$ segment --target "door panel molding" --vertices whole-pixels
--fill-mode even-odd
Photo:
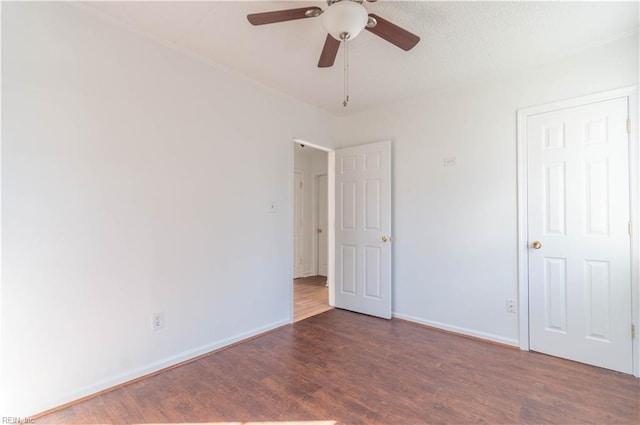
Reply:
[[[329,231],[328,220],[329,216],[328,211],[328,173],[315,173],[314,178],[316,191],[315,192],[316,203],[315,225],[316,230],[315,234],[314,242],[316,249],[316,265],[315,269],[317,275],[328,276],[328,235]]]
[[[294,279],[304,276],[304,194],[304,172],[296,169],[294,172],[293,187],[293,201],[294,205],[293,220],[294,259],[293,276]]]
[[[639,257],[640,249],[640,240],[639,171],[638,127],[640,126],[640,118],[638,114],[638,86],[632,86],[542,105],[519,109],[517,113],[517,190],[518,212],[518,230],[517,249],[518,263],[519,339],[520,350],[530,350],[529,331],[529,266],[528,259],[530,242],[527,235],[529,225],[527,213],[528,209],[528,200],[527,137],[527,118],[535,115],[614,99],[627,98],[629,114],[632,122],[629,138],[629,161],[631,217],[639,221],[634,223],[634,231],[631,238],[631,276],[632,320],[636,330],[640,329],[640,287],[639,283],[640,267]],[[640,339],[636,334],[636,339],[632,341],[633,353],[633,374],[640,378]],[[552,149],[562,143],[562,131],[549,131],[545,145],[547,149]],[[598,135],[598,123],[590,123],[590,135],[592,129],[595,143]]]

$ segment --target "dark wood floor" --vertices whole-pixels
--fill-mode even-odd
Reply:
[[[149,378],[118,389],[40,419],[35,423],[185,423],[281,421],[334,421],[347,424],[410,424],[433,423],[464,424],[475,423],[640,424],[640,380],[627,375],[539,354],[524,352],[432,330],[400,320],[385,320],[334,309]]]
[[[323,276],[312,276],[310,277],[294,279],[294,322],[296,322],[329,310],[333,308],[328,303],[328,289],[326,285],[327,278]]]

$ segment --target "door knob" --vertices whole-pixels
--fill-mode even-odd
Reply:
[[[539,241],[534,241],[531,246],[532,246],[532,248],[536,249],[536,250],[541,248],[542,247],[542,243]]]
[[[390,238],[386,236],[382,236],[380,239],[381,242],[387,242],[391,239]]]

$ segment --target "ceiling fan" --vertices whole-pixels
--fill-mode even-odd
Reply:
[[[412,49],[420,40],[418,36],[374,14],[369,14],[362,4],[364,0],[327,0],[328,7],[323,11],[320,7],[315,6],[251,14],[247,15],[248,21],[254,25],[261,25],[322,16],[322,24],[328,33],[317,67],[324,68],[333,66],[341,43],[355,38],[364,28],[405,51]],[[378,0],[365,0],[370,3]]]

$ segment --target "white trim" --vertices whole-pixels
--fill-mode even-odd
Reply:
[[[412,322],[421,324],[435,328],[444,330],[460,334],[474,337],[507,345],[515,347],[518,347],[518,340],[504,337],[471,329],[445,324],[440,322],[432,321],[398,313],[393,313],[392,317]]]
[[[639,177],[640,161],[638,145],[638,128],[640,124],[638,105],[638,85],[621,88],[537,106],[518,109],[517,114],[517,187],[518,209],[518,287],[519,309],[519,347],[523,350],[529,350],[529,310],[528,297],[529,285],[528,281],[527,198],[527,158],[526,121],[529,116],[609,100],[625,97],[629,99],[629,115],[633,121],[631,127],[629,156],[631,197],[631,217],[637,219],[640,215],[640,182]],[[640,330],[640,261],[637,257],[640,252],[640,223],[634,223],[635,230],[631,242],[631,272],[632,322]],[[640,339],[637,335],[632,343],[633,351],[633,375],[640,378]]]
[[[518,272],[518,330],[519,346],[521,350],[529,350],[529,314],[528,281],[528,239],[527,235],[528,223],[527,215],[528,207],[527,179],[528,171],[527,166],[526,121],[529,114],[528,109],[522,109],[517,111],[517,198],[518,202],[517,213],[517,221],[518,225],[517,240]]]
[[[630,183],[631,219],[634,227],[631,239],[631,273],[632,291],[631,295],[632,299],[632,321],[635,326],[636,332],[636,339],[632,341],[633,355],[633,375],[640,378],[640,337],[638,334],[640,330],[640,229],[640,152],[638,144],[640,140],[639,134],[640,118],[640,112],[638,104],[639,100],[637,87],[629,93],[629,117],[631,120],[631,131],[629,135],[629,163]]]
[[[522,114],[527,116],[556,111],[558,110],[565,109],[618,98],[628,97],[635,93],[637,89],[637,86],[630,86],[597,93],[550,103],[528,107],[518,109],[518,117]]]
[[[329,305],[335,308],[335,207],[335,168],[335,150],[331,150],[328,154],[327,183],[328,203],[327,201],[328,213],[327,221],[328,231],[328,240],[327,277],[327,281],[329,297]]]
[[[334,150],[332,149],[311,143],[308,142],[304,140],[297,138],[293,137],[293,142],[296,144],[300,144],[311,147],[315,149],[327,152],[331,152]]]
[[[70,392],[51,400],[40,403],[34,411],[29,414],[18,414],[13,416],[30,417],[51,409],[97,393],[162,370],[197,357],[223,348],[230,345],[262,334],[283,326],[290,324],[290,320],[285,319],[227,338],[195,348],[137,368],[130,371],[113,376],[113,377],[101,380],[75,391]]]

